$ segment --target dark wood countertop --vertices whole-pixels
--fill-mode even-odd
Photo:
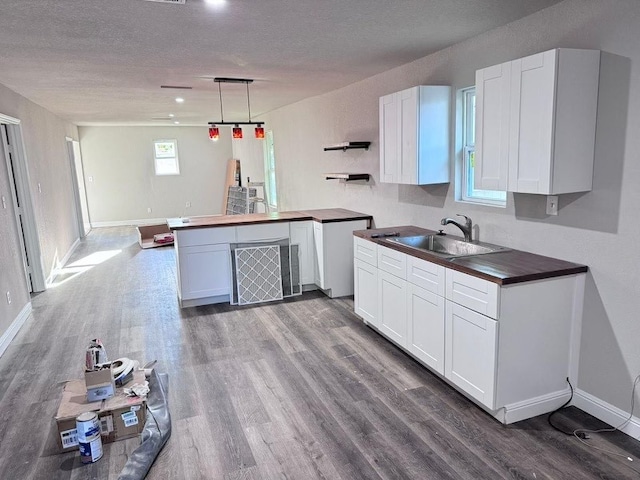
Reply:
[[[297,211],[291,211],[267,213],[260,213],[236,215],[223,215],[201,216],[187,217],[189,222],[184,222],[182,218],[171,218],[167,219],[167,225],[172,230],[180,230],[194,228],[203,228],[233,226],[257,224],[276,222],[285,222],[311,220],[323,223],[338,222],[356,220],[368,220],[370,226],[372,216],[339,208],[334,209],[324,209]]]
[[[397,232],[401,236],[426,235],[438,232],[413,226],[400,226],[368,230],[355,231],[354,235],[371,241],[392,249],[477,277],[502,285],[506,285],[555,277],[587,272],[587,266],[514,249],[506,251],[465,257],[444,258],[395,243],[387,241],[383,238],[370,238],[377,233]]]

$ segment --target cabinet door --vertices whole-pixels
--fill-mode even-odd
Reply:
[[[511,97],[509,137],[509,175],[508,190],[516,192],[546,194],[550,193],[552,168],[555,97],[555,85],[557,49],[512,61],[511,65]]]
[[[489,190],[507,190],[508,181],[509,153],[509,127],[510,85],[511,63],[506,63],[476,71],[476,138],[474,176],[475,188]]]
[[[290,243],[293,245],[298,245],[299,260],[301,281],[302,285],[314,284],[315,280],[314,242],[313,221],[303,221],[301,222],[291,222],[289,226],[290,230]]]
[[[406,280],[401,279],[384,271],[378,270],[378,301],[379,329],[382,333],[402,347],[407,347],[407,284]]]
[[[495,394],[498,326],[496,321],[447,300],[446,304],[445,359],[445,377],[465,392],[490,409],[495,409]]]
[[[230,276],[230,250],[228,244],[218,244],[210,245],[184,247],[178,250],[180,275],[181,299],[186,300],[224,295],[230,295]]]
[[[399,128],[400,141],[399,164],[399,177],[396,183],[407,184],[418,184],[417,174],[418,150],[418,123],[419,87],[414,87],[409,89],[398,92],[399,112],[400,125]]]
[[[393,93],[379,98],[379,124],[380,146],[380,182],[397,183],[399,170],[399,150],[400,146],[399,142],[400,124],[399,126],[397,93]]]
[[[445,311],[445,302],[444,298],[416,285],[407,283],[408,293],[408,329],[407,342],[409,351],[439,374],[444,375]]]
[[[364,319],[364,321],[373,325],[379,329],[378,317],[377,313],[378,309],[378,296],[377,292],[378,286],[378,269],[362,260],[356,259],[354,265],[354,280],[355,284],[354,297],[354,305],[355,313]]]

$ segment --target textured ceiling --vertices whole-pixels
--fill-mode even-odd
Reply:
[[[0,0],[0,82],[63,118],[79,124],[170,124],[167,120],[152,120],[172,114],[183,124],[202,124],[220,117],[217,85],[210,78],[218,76],[256,79],[250,88],[252,117],[311,96],[330,91],[400,65],[557,3],[559,0],[230,0],[220,9],[201,0],[187,0],[185,5],[132,0]],[[247,117],[245,85],[222,85],[225,119],[234,120]],[[161,85],[191,86],[191,90],[160,89]],[[176,105],[175,96],[185,97],[185,104]]]

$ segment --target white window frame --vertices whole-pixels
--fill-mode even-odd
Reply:
[[[266,200],[268,204],[270,211],[277,211],[278,206],[277,195],[276,170],[275,155],[273,136],[273,130],[266,131],[264,146],[265,192]]]
[[[163,176],[180,175],[180,171],[178,155],[178,147],[176,139],[158,139],[153,141],[154,172],[156,176]],[[159,154],[156,148],[157,144],[168,143],[173,144],[173,155],[169,154]],[[173,160],[174,169],[170,171],[159,170],[159,163],[168,161],[169,160]]]
[[[456,197],[457,201],[497,207],[506,207],[506,192],[489,190],[475,189],[474,184],[473,157],[475,153],[475,87],[469,87],[458,91],[458,105],[457,110],[459,139],[457,143],[458,155],[457,165],[459,170],[458,180],[457,184],[459,188]]]

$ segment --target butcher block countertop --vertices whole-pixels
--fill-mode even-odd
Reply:
[[[444,258],[380,238],[371,238],[372,235],[379,233],[397,232],[401,236],[430,235],[438,232],[413,226],[401,226],[368,230],[355,231],[354,235],[361,238],[366,239],[384,246],[446,267],[458,271],[502,285],[506,285],[580,273],[588,272],[587,266],[523,251],[514,250],[464,257]]]
[[[373,216],[339,208],[332,209],[324,209],[262,213],[232,215],[194,216],[195,217],[173,218],[167,219],[167,225],[172,230],[180,230],[194,228],[202,228],[247,225],[277,222],[285,222],[311,220],[322,223],[338,222],[356,220],[368,220],[370,225]]]

